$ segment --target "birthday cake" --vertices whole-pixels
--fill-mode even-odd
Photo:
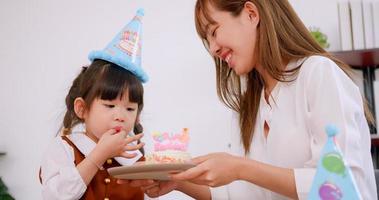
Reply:
[[[181,133],[174,134],[170,134],[166,132],[153,132],[152,134],[154,146],[154,151],[151,155],[146,155],[146,163],[184,163],[188,162],[191,158],[190,154],[187,151],[189,139],[188,131],[185,127]]]

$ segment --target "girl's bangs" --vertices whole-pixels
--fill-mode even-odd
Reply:
[[[143,89],[141,82],[132,74],[128,71],[116,65],[110,64],[104,70],[98,82],[98,88],[96,94],[96,96],[104,100],[115,100],[118,96],[121,100],[123,98],[124,92],[128,92],[130,102],[142,103]]]

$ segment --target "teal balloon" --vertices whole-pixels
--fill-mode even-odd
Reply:
[[[343,175],[346,169],[341,155],[336,153],[329,153],[324,156],[322,160],[322,165],[323,163],[324,168],[330,172]]]

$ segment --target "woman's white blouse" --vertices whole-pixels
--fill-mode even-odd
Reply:
[[[326,142],[327,137],[325,131],[326,125],[331,124],[336,125],[339,129],[337,141],[342,151],[345,160],[351,169],[363,199],[368,200],[377,199],[375,178],[370,150],[371,144],[369,129],[364,113],[362,98],[359,89],[343,71],[332,61],[326,57],[312,56],[308,58],[288,63],[287,69],[292,69],[298,66],[302,65],[296,79],[290,83],[280,82],[273,89],[268,105],[262,92],[255,130],[248,158],[275,166],[294,169],[295,179],[297,192],[300,199],[307,199],[307,195],[310,190],[322,148]],[[225,199],[248,200],[253,199],[266,200],[288,199],[280,195],[257,186],[251,183],[242,181],[236,181],[226,186],[211,189],[212,199],[220,200]],[[231,153],[236,155],[245,156],[239,134],[234,134],[232,138]],[[268,138],[264,136],[263,125],[266,120],[270,128]]]

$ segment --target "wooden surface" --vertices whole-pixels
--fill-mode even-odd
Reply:
[[[351,66],[355,68],[365,68],[369,67],[378,68],[379,66],[379,48],[374,48],[376,49],[371,49],[357,50],[347,51],[331,52],[332,56],[333,55],[340,60]]]

